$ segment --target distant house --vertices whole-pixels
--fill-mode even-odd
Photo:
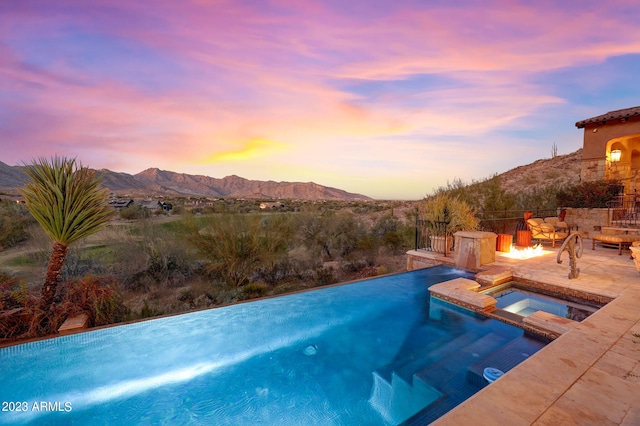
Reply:
[[[173,209],[173,205],[171,203],[167,203],[162,201],[152,200],[144,200],[138,203],[144,208],[151,210],[156,210],[161,209],[165,211],[170,211]]]
[[[162,208],[162,203],[156,200],[144,200],[139,203],[142,207],[150,210],[154,210]]]
[[[602,115],[579,121],[575,124],[577,128],[584,128],[584,134],[583,155],[581,169],[581,181],[610,180],[620,180],[623,185],[625,194],[635,194],[640,188],[640,106],[620,110],[612,111]]]
[[[263,210],[268,209],[274,209],[281,208],[285,207],[283,203],[279,202],[271,202],[269,203],[261,203],[259,206],[259,208]]]
[[[134,203],[134,200],[130,199],[113,199],[108,202],[109,206],[119,209],[128,207]]]

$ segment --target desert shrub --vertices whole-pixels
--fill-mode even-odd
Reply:
[[[515,195],[506,192],[502,187],[500,178],[496,175],[476,184],[475,186],[477,191],[478,203],[475,207],[476,209],[484,212],[506,210],[510,210],[514,208],[516,201]]]
[[[301,290],[308,288],[308,286],[303,282],[299,281],[295,281],[286,281],[277,285],[273,290],[273,294],[276,295],[288,293]]]
[[[81,279],[65,281],[56,294],[55,299],[55,304],[51,310],[46,312],[39,308],[39,298],[27,290],[26,286],[6,274],[0,273],[0,308],[4,310],[10,309],[16,311],[11,315],[5,316],[0,323],[0,338],[21,338],[54,333],[65,320],[82,312],[86,312],[89,316],[91,325],[104,325],[124,321],[129,311],[123,303],[116,281],[111,278],[86,277]],[[44,326],[41,320],[44,315],[48,319]]]
[[[99,257],[98,258],[90,256],[83,256],[82,250],[77,247],[72,247],[69,251],[61,272],[63,281],[64,280],[83,277],[89,275],[100,275],[106,273],[106,269],[102,263]]]
[[[174,204],[173,208],[171,211],[172,215],[179,215],[184,214],[186,210],[185,209],[184,205],[180,204]]]
[[[11,275],[5,272],[0,272],[0,310],[6,311],[0,322],[0,339],[10,339],[30,337],[40,334],[44,334],[45,330],[39,331],[36,317],[45,313],[38,306],[39,298],[34,294],[28,290],[25,283],[21,282]]]
[[[376,274],[377,276],[382,275],[388,274],[389,272],[388,268],[385,266],[378,266],[376,270]]]
[[[144,246],[144,250],[147,255],[147,264],[144,272],[154,279],[158,283],[164,283],[170,286],[182,283],[187,277],[191,275],[191,267],[179,251],[173,250],[169,246],[167,240],[157,239],[152,241],[148,241]]]
[[[563,189],[555,185],[547,185],[545,186],[536,186],[526,190],[521,191],[515,194],[516,200],[514,208],[516,210],[553,210],[558,206],[557,195]]]
[[[115,279],[108,277],[98,277],[88,276],[80,279],[67,280],[63,285],[61,291],[57,297],[60,301],[55,311],[58,325],[68,318],[86,312],[90,318],[90,325],[97,326],[110,324],[124,321],[129,313],[128,309],[122,302],[122,297]]]
[[[26,285],[20,283],[17,279],[7,272],[0,271],[0,310],[7,310],[15,308],[22,307],[28,295]]]
[[[441,192],[426,198],[419,206],[420,217],[436,228],[437,222],[447,222],[447,232],[452,233],[459,231],[477,230],[479,224],[477,217],[476,219],[474,209],[464,201],[461,200],[444,192]]]
[[[141,291],[148,291],[156,286],[171,287],[179,286],[194,274],[194,265],[188,245],[183,236],[184,232],[183,228],[158,226],[148,221],[141,221],[136,228],[137,237],[119,246],[117,252],[120,257],[119,263],[123,265],[120,271],[120,279],[126,289]]]
[[[561,176],[562,176],[562,172],[560,170],[556,169],[549,169],[551,170],[546,170],[544,173],[544,178],[548,180],[553,179],[555,179]]]
[[[316,285],[322,286],[337,283],[339,280],[336,273],[335,269],[332,267],[322,267],[315,270],[314,279]]]
[[[0,251],[12,247],[21,242],[26,240],[29,236],[28,227],[35,222],[24,206],[19,204],[5,201],[0,201]]]
[[[195,298],[194,294],[193,293],[190,289],[185,289],[180,291],[177,297],[177,300],[188,303],[191,305],[193,305]]]
[[[238,288],[247,283],[250,277],[254,274],[264,265],[274,265],[286,256],[293,231],[292,222],[282,215],[271,215],[264,217],[259,215],[225,214],[209,218],[205,227],[201,230],[189,223],[189,239],[198,251],[205,262],[206,270],[233,287]]]
[[[614,181],[600,180],[598,181],[582,182],[578,184],[559,191],[556,196],[557,206],[579,208],[603,208],[607,207],[607,202],[612,200],[620,193],[621,189],[620,182]]]
[[[331,212],[333,211],[326,211],[322,213],[312,212],[302,215],[298,218],[299,222],[298,227],[299,237],[303,245],[309,250],[318,255],[322,255],[328,260],[332,260],[340,258],[345,258],[357,248],[359,240],[366,235],[366,228],[361,218],[357,217],[352,213],[347,211]]]
[[[435,190],[429,198],[442,194],[446,194],[451,199],[455,199],[466,204],[476,211],[484,211],[482,212],[501,210],[507,210],[512,209],[515,202],[515,196],[506,192],[502,187],[501,180],[498,175],[494,175],[486,179],[478,181],[474,180],[470,183],[467,183],[458,178],[455,179],[451,182],[448,181],[446,186],[442,186]]]
[[[147,299],[143,300],[143,305],[138,316],[141,319],[154,317],[159,316],[164,314],[164,312],[149,305]]]
[[[394,254],[400,254],[411,248],[414,241],[414,225],[409,226],[397,217],[391,214],[387,214],[379,218],[374,224],[372,228],[371,233],[388,251]]]
[[[257,269],[257,277],[262,281],[266,282],[267,284],[274,285],[288,278],[296,275],[296,270],[292,261],[289,257],[285,257],[262,265]]]
[[[240,300],[247,300],[261,297],[266,295],[269,289],[268,285],[264,283],[254,282],[247,284],[243,286],[239,297]]]
[[[120,209],[120,218],[127,220],[131,220],[149,218],[150,216],[149,210],[138,204],[133,204],[125,208]]]

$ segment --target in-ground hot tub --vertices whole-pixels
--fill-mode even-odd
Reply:
[[[582,321],[603,306],[607,302],[591,300],[585,297],[573,296],[547,290],[543,290],[527,285],[516,282],[510,282],[481,291],[497,300],[496,308],[518,315],[526,317],[536,312],[541,311],[576,321]]]

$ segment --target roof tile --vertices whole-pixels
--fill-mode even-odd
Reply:
[[[588,124],[607,121],[612,120],[632,117],[636,116],[640,116],[640,106],[635,106],[637,107],[633,107],[619,110],[611,111],[605,114],[598,116],[579,121],[575,124],[577,128],[583,128]]]

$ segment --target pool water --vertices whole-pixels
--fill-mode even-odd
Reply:
[[[484,292],[497,300],[496,307],[523,316],[528,316],[537,311],[542,311],[577,321],[581,321],[597,310],[601,306],[589,305],[586,301],[583,303],[578,303],[516,287],[515,284],[508,284],[497,289]]]
[[[26,410],[16,412],[16,403],[0,414],[0,424],[28,423],[114,425],[148,424],[281,425],[353,425],[424,424],[436,419],[486,385],[478,375],[487,365],[507,370],[545,345],[524,335],[522,330],[495,320],[485,318],[429,297],[429,285],[469,274],[446,266],[433,268],[236,305],[87,332],[0,349],[0,400],[18,403]]]

